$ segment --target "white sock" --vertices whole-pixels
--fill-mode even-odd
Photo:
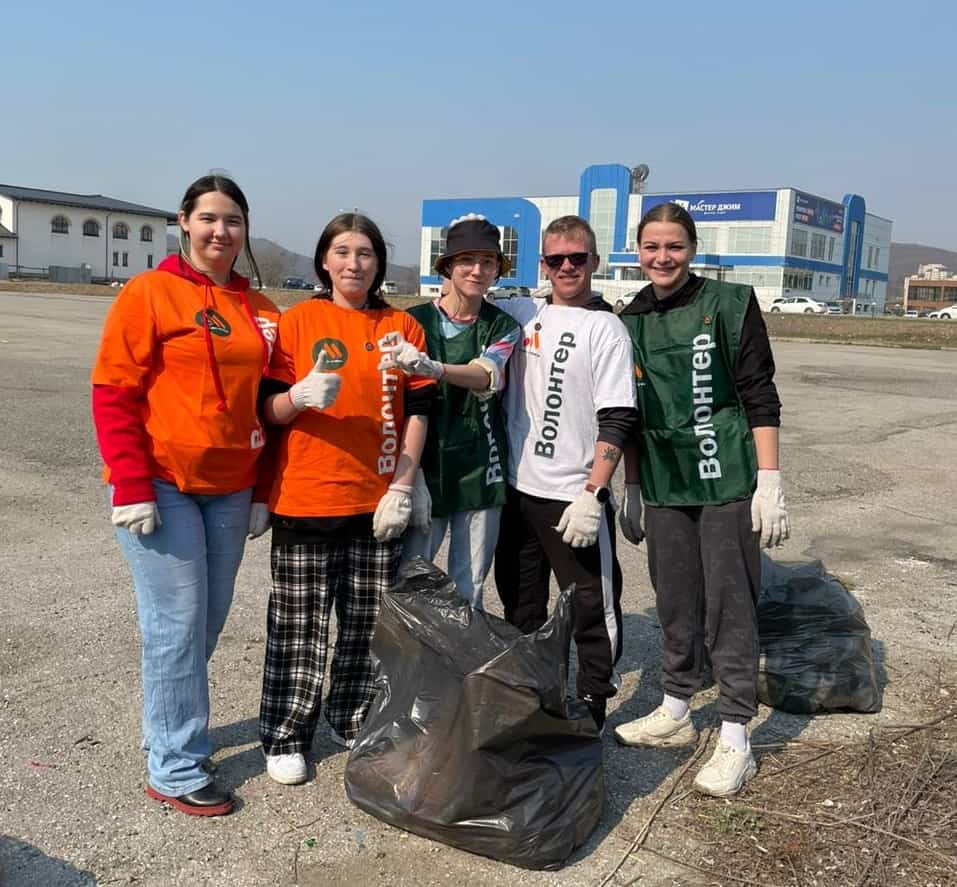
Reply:
[[[747,732],[747,728],[745,724],[722,721],[720,737],[723,741],[740,751],[746,751],[749,746]]]
[[[689,705],[687,701],[665,694],[663,699],[662,706],[669,715],[675,720],[682,720],[689,711]]]

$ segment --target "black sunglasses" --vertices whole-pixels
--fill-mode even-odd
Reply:
[[[552,270],[557,270],[562,267],[566,259],[571,263],[573,267],[579,268],[585,265],[592,253],[588,252],[576,252],[568,254],[558,254],[544,255],[542,258],[544,263]]]

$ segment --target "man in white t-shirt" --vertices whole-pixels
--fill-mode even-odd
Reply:
[[[637,419],[632,343],[624,326],[605,303],[592,300],[591,278],[599,263],[594,232],[580,216],[565,216],[550,223],[543,235],[541,268],[553,287],[549,299],[513,298],[500,304],[523,327],[522,338],[512,354],[504,399],[509,445],[508,488],[495,557],[495,579],[507,620],[527,633],[538,629],[547,619],[550,571],[563,589],[575,584],[574,613],[579,666],[577,689],[601,729],[605,721],[606,699],[615,693],[614,666],[622,652],[621,572],[615,553],[614,511],[610,499],[609,483]]]

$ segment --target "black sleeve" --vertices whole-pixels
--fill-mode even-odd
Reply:
[[[750,427],[779,427],[781,406],[774,380],[775,366],[766,326],[755,295],[752,291],[743,322],[735,371],[735,383],[738,394],[745,409]]]
[[[431,413],[437,393],[438,386],[433,384],[414,389],[404,389],[404,410],[406,416],[421,415],[427,416]]]
[[[262,417],[266,400],[273,395],[283,393],[291,388],[290,384],[268,377],[263,377],[260,381],[257,398],[257,412]]]
[[[597,410],[598,428],[597,440],[611,444],[622,450],[626,443],[634,434],[639,418],[638,409],[629,407],[614,407]]]

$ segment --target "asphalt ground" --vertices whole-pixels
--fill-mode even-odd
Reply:
[[[139,640],[130,578],[111,531],[89,414],[88,374],[110,298],[0,293],[0,865],[2,887],[101,884],[172,885],[417,885],[596,885],[617,863],[687,754],[620,748],[607,730],[604,741],[608,797],[604,819],[589,841],[559,873],[520,870],[405,834],[352,807],[341,786],[346,757],[321,730],[314,745],[315,770],[307,786],[281,788],[266,777],[256,729],[268,588],[268,537],[248,544],[230,617],[211,665],[212,731],[218,776],[242,798],[233,816],[206,820],[187,817],[146,798],[140,738]],[[876,715],[792,716],[762,708],[751,741],[861,737],[877,723],[915,722],[931,715],[957,684],[957,478],[953,453],[957,438],[954,352],[778,342],[775,349],[784,414],[782,449],[784,488],[792,522],[792,539],[774,555],[779,561],[821,559],[861,600],[871,627],[885,687],[883,712]],[[611,727],[648,711],[658,700],[660,644],[643,549],[619,542],[625,585],[624,683],[610,714]],[[689,884],[688,875],[648,856],[629,861],[618,884],[640,875],[642,885]],[[714,690],[696,698],[694,716],[700,727],[715,721]],[[688,837],[672,836],[677,854]]]

